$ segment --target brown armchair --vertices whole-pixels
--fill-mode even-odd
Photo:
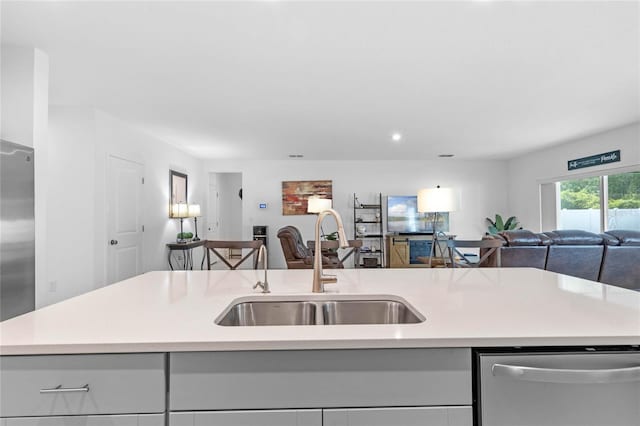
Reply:
[[[280,241],[288,269],[313,269],[313,251],[306,246],[299,230],[293,226],[285,226],[278,231],[277,235]],[[336,258],[331,258],[322,256],[323,268],[343,268],[343,264]]]

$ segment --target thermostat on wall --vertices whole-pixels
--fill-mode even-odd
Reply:
[[[267,203],[259,203],[259,208],[262,209],[266,209],[267,207]]]

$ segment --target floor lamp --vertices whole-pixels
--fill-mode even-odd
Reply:
[[[457,201],[455,191],[450,188],[442,188],[438,186],[435,188],[427,188],[419,190],[417,198],[417,204],[418,212],[423,213],[433,213],[432,230],[432,241],[429,259],[429,267],[432,267],[432,260],[436,253],[436,245],[439,245],[440,236],[447,238],[443,231],[438,231],[438,217],[439,213],[457,211]],[[444,260],[442,249],[440,246],[440,257]]]

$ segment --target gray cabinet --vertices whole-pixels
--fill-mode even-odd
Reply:
[[[170,419],[169,426],[322,426],[322,410],[274,410],[238,411],[194,412],[170,413]]]
[[[289,408],[374,407],[397,406],[472,405],[471,356],[469,348],[448,349],[394,349],[212,352],[171,353],[170,358],[170,376],[169,409],[173,411]]]
[[[167,363],[166,354],[137,354],[6,356],[0,358],[0,388],[1,426],[165,426],[166,420],[171,426],[471,426],[471,354],[468,348],[438,349],[409,348],[397,349],[204,352],[170,353]],[[170,414],[165,418],[166,400]]]
[[[440,426],[472,426],[471,355],[469,348],[448,349],[392,349],[212,352],[171,353],[170,358],[169,391],[170,426]]]
[[[328,409],[323,411],[323,426],[449,426],[471,426],[473,422],[471,406],[462,407],[413,407],[358,409]]]
[[[139,414],[137,415],[111,415],[89,416],[71,416],[49,417],[30,417],[1,419],[0,426],[164,426],[164,414]]]
[[[470,405],[461,407],[399,407],[389,408],[302,410],[250,410],[201,412],[189,412],[171,413],[169,426],[400,426],[472,426],[472,411]]]
[[[0,404],[2,417],[79,416],[110,414],[163,413],[165,409],[165,354],[116,354],[114,355],[57,355],[35,356],[3,356],[0,360]],[[102,419],[95,417],[88,420],[96,422],[107,421],[95,425],[110,424],[119,425],[128,423],[108,423],[125,419],[106,418]],[[30,423],[14,423],[18,420],[7,419],[7,426],[32,424]],[[66,420],[57,420],[56,424],[76,424]]]

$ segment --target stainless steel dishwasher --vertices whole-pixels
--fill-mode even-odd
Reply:
[[[582,348],[563,351],[553,351],[540,348],[530,352],[515,349],[511,352],[476,351],[476,425],[481,426],[640,426],[640,350],[637,346],[612,349]]]

